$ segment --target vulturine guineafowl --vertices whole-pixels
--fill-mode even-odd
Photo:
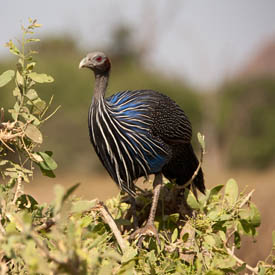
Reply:
[[[108,98],[104,98],[110,73],[111,65],[109,58],[103,52],[94,52],[89,54],[79,63],[79,68],[89,68],[94,72],[95,80],[94,93],[89,111],[88,122],[90,138],[97,154],[107,171],[120,188],[135,198],[135,180],[143,176],[147,178],[151,173],[156,175],[153,183],[154,193],[150,214],[146,226],[136,232],[142,235],[153,233],[157,236],[157,231],[153,224],[162,182],[162,175],[179,185],[184,185],[189,181],[196,170],[199,163],[191,145],[192,131],[191,123],[181,108],[169,97],[153,90],[121,91]],[[204,194],[205,191],[203,172],[200,168],[192,184]]]

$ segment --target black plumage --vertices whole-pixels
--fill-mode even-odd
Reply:
[[[110,175],[122,190],[128,192],[131,196],[135,196],[135,188],[134,181],[140,177],[155,174],[154,189],[155,189],[151,212],[147,225],[152,227],[156,208],[162,179],[162,174],[170,180],[176,182],[176,184],[183,185],[189,181],[196,170],[199,163],[191,145],[192,131],[191,123],[181,108],[171,99],[167,96],[155,91],[147,90],[126,91],[117,93],[110,97],[105,99],[105,92],[107,87],[111,65],[109,58],[103,53],[99,52],[89,53],[81,62],[79,66],[93,69],[95,76],[95,83],[94,94],[89,111],[89,131],[91,141],[99,158]],[[205,191],[203,174],[201,168],[193,181],[194,186],[202,192]]]

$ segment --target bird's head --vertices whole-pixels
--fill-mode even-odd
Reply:
[[[87,56],[81,60],[80,65],[79,63],[79,68],[88,68],[94,71],[95,74],[102,74],[106,73],[110,70],[111,66],[110,60],[109,59],[104,53],[100,52],[94,52],[87,54]]]

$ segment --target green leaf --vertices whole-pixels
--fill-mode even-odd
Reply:
[[[79,187],[80,183],[78,183],[74,185],[67,190],[64,196],[64,200],[63,198],[64,202],[75,190]]]
[[[20,51],[18,49],[14,44],[12,41],[13,40],[11,40],[4,45],[7,47],[8,47],[11,53],[18,56],[20,55]]]
[[[51,170],[47,170],[42,168],[41,165],[38,164],[43,175],[51,178],[55,178],[56,177],[53,171]]]
[[[235,180],[234,179],[230,179],[226,184],[225,189],[225,199],[231,207],[232,206],[236,203],[236,202],[238,198],[238,186]]]
[[[74,202],[73,201],[71,212],[74,213],[82,213],[90,210],[96,205],[97,201],[95,198],[94,200],[88,201],[89,200],[85,200]]]
[[[137,249],[132,248],[134,247],[129,246],[124,253],[121,260],[123,264],[124,263],[125,263],[133,259],[137,254]]]
[[[178,228],[175,228],[171,237],[172,243],[173,243],[177,240],[178,236]]]
[[[218,185],[214,187],[210,190],[209,199],[210,200],[213,196],[217,195],[224,186],[225,185]]]
[[[214,237],[210,235],[206,235],[204,238],[205,243],[206,243],[211,247],[215,246],[216,241],[215,241]]]
[[[31,72],[33,73],[29,73],[28,76],[34,81],[40,83],[49,83],[54,81],[53,77],[50,76],[46,74],[39,74],[35,72]]]
[[[207,214],[208,218],[213,221],[215,221],[220,214],[220,210],[218,210],[215,208],[211,209]]]
[[[0,75],[0,87],[3,87],[4,86],[11,81],[15,74],[15,71],[13,70],[8,70],[6,71]]]
[[[240,232],[235,231],[234,234],[234,243],[237,249],[238,247],[238,250],[241,246],[241,237],[239,233]]]
[[[261,265],[259,267],[258,275],[265,275],[266,273],[265,267]]]
[[[39,154],[42,158],[45,161],[37,163],[40,165],[42,169],[47,170],[55,170],[57,168],[57,164],[51,157],[49,153],[50,152],[37,152],[37,154]]]
[[[197,137],[201,147],[203,150],[204,152],[205,150],[205,136],[203,135],[199,132],[198,131]]]
[[[246,265],[246,263],[243,263],[242,265],[235,269],[236,274],[238,274],[242,272],[244,269],[245,271]]]
[[[54,208],[55,214],[59,212],[62,206],[64,201],[65,189],[62,185],[55,185],[54,188],[55,197],[55,201]]]
[[[31,38],[26,40],[28,41],[26,42],[38,42],[41,40],[37,38]],[[41,26],[40,24],[36,24],[36,25],[40,25]]]
[[[200,205],[199,203],[192,192],[188,189],[186,189],[184,193],[184,196],[186,200],[188,205],[193,209],[197,209],[196,210],[200,209]]]
[[[255,204],[251,203],[250,204],[250,219],[252,224],[256,227],[260,226],[261,222],[261,218],[260,213],[258,209]]]
[[[184,233],[183,237],[182,235],[182,241],[185,242],[187,241],[189,237],[189,233],[185,232],[187,233]]]
[[[33,103],[35,108],[34,107],[33,114],[38,115],[40,115],[45,109],[47,104],[46,103],[46,102],[40,99],[36,99]]]
[[[28,124],[28,125],[25,131],[26,136],[34,142],[40,144],[43,142],[43,138],[42,134],[38,128],[32,124]],[[52,168],[51,170],[53,170]]]
[[[32,89],[28,90],[28,92],[26,93],[26,97],[32,101],[38,98],[38,94],[37,93],[34,89]]]

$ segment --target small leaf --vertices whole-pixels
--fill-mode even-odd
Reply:
[[[225,189],[225,200],[230,204],[228,205],[233,206],[236,202],[238,198],[238,186],[235,180],[234,179],[230,179],[226,184]]]
[[[11,81],[15,74],[15,71],[13,70],[8,70],[6,71],[0,75],[0,87],[3,87],[4,86]]]
[[[205,150],[205,136],[203,135],[199,132],[198,131],[197,137],[201,147],[204,152]]]
[[[235,231],[234,234],[234,243],[237,249],[238,247],[238,250],[241,246],[241,237],[239,233],[240,232]]]
[[[178,236],[178,228],[175,228],[171,237],[172,243],[173,243],[177,240]]]
[[[236,269],[235,270],[236,274],[238,274],[242,272],[244,269],[245,271],[246,265],[246,263],[244,263]]]
[[[48,152],[37,152],[37,154],[38,154],[42,157],[44,161],[43,162],[39,162],[39,164],[43,169],[48,170],[55,170],[57,167],[57,163],[53,160]]]
[[[4,45],[7,47],[8,47],[11,53],[18,56],[20,55],[20,51],[18,49],[14,44],[12,41],[13,40],[11,40]]]
[[[87,200],[77,201],[72,204],[72,207],[71,212],[74,213],[82,213],[90,210],[96,205],[97,201],[96,199],[89,201]]]
[[[188,189],[186,189],[184,193],[184,196],[186,200],[188,205],[193,209],[198,209],[196,210],[200,209],[200,205],[199,203],[192,192]]]
[[[266,273],[265,267],[261,265],[259,267],[258,273],[256,274],[261,275],[265,275]]]
[[[207,215],[210,220],[215,221],[220,214],[220,210],[218,210],[215,208],[214,208],[210,210]]]
[[[28,124],[28,125],[25,131],[26,136],[34,142],[40,144],[44,141],[43,140],[42,134],[37,127],[32,124]]]
[[[37,93],[34,89],[32,89],[28,90],[28,92],[26,93],[26,97],[32,101],[38,98],[38,94]]]
[[[252,224],[256,227],[260,226],[261,222],[261,218],[260,213],[258,209],[255,205],[256,204],[251,203],[250,206],[250,216],[251,214],[250,219]]]
[[[129,246],[124,253],[121,260],[122,263],[125,263],[133,259],[137,254],[137,249],[132,248],[134,247]]]
[[[185,242],[187,241],[189,237],[189,233],[185,232],[187,233],[184,233],[183,237],[182,235],[182,241]]]
[[[35,109],[34,107],[33,114],[34,114],[38,115],[42,113],[45,109],[46,107],[46,102],[40,99],[38,99],[33,102]]]
[[[64,196],[63,200],[65,201],[75,190],[79,187],[80,183],[78,183],[74,185],[67,190]]]
[[[209,199],[210,200],[213,196],[217,195],[224,186],[225,185],[218,185],[214,187],[210,190]]]
[[[29,73],[28,76],[34,81],[40,83],[49,83],[54,81],[53,77],[50,76],[46,74],[39,74],[35,72],[31,72],[33,73]]]
[[[26,42],[38,42],[41,40],[37,38],[31,38],[26,40],[28,41]],[[38,25],[37,23],[36,25]]]
[[[210,247],[214,247],[216,242],[213,236],[209,235],[207,235],[204,237],[205,243],[207,243]]]

